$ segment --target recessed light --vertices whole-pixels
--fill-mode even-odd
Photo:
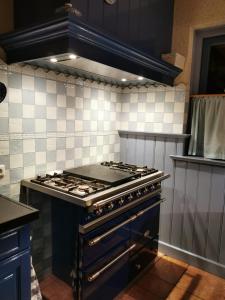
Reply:
[[[126,82],[128,80],[126,78],[122,78],[121,80],[122,82]]]
[[[56,63],[58,60],[56,58],[52,58],[49,60],[53,63]]]
[[[74,60],[78,57],[74,54],[70,54],[69,57],[70,59]]]
[[[141,75],[140,77],[139,75],[138,80],[140,80],[140,81],[144,79]]]

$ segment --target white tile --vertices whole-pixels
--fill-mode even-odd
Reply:
[[[186,104],[178,102],[177,102],[175,103],[174,104],[174,112],[184,112],[184,105]]]
[[[133,103],[137,103],[138,101],[138,94],[136,93],[132,93],[130,96],[130,102]]]
[[[74,120],[75,118],[75,109],[71,108],[67,108],[66,114],[67,116],[67,120]]]
[[[16,154],[14,155],[10,155],[10,169],[23,167],[23,154]]]
[[[47,107],[46,111],[47,113],[47,119],[56,119],[57,117],[57,111],[56,107]]]
[[[48,138],[47,141],[47,150],[50,151],[56,150],[56,138]]]
[[[77,97],[76,98],[75,103],[75,107],[78,109],[83,109],[83,98]]]
[[[9,88],[8,91],[9,102],[14,103],[22,103],[22,93],[21,89]]]
[[[66,140],[66,149],[70,149],[74,148],[75,144],[75,140],[74,137],[67,137]]]
[[[35,152],[35,140],[33,139],[26,139],[24,140],[23,141],[23,151],[24,153]]]
[[[97,148],[95,147],[90,147],[90,156],[96,156],[97,154]]]
[[[103,145],[103,154],[108,154],[110,152],[110,148],[109,145]]]
[[[91,101],[91,109],[93,110],[97,110],[98,108],[98,101],[93,99]]]
[[[56,93],[56,81],[51,80],[47,80],[46,83],[47,83],[46,85],[47,93],[57,94]]]
[[[89,165],[90,163],[90,158],[88,157],[84,158],[82,160],[82,165]]]
[[[165,93],[165,102],[174,102],[175,100],[175,91],[169,91]]]
[[[0,104],[0,117],[7,118],[8,118],[8,103],[6,102],[4,102]]]
[[[83,110],[83,120],[90,120],[90,110]]]
[[[75,132],[83,131],[83,122],[79,120],[75,120]]]
[[[57,131],[62,132],[66,132],[66,120],[57,120]]]
[[[29,167],[24,167],[24,178],[26,179],[30,178],[35,177],[36,173],[35,175],[35,166],[27,166]]]
[[[82,157],[82,148],[75,148],[74,152],[75,158],[76,159],[81,159]]]
[[[75,85],[68,84],[66,88],[66,92],[67,96],[74,97],[75,97]]]
[[[143,122],[138,122],[137,125],[137,130],[140,131],[144,131],[144,129],[145,123]]]
[[[109,142],[111,145],[115,143],[116,139],[115,135],[110,135],[109,140]]]
[[[49,162],[51,163],[47,163],[47,172],[53,171],[57,169],[56,166],[56,162]]]
[[[155,100],[156,94],[154,93],[147,93],[147,97],[146,101],[149,102],[155,102]]]
[[[146,110],[146,104],[144,103],[138,103],[138,112],[145,112]]]
[[[66,96],[62,95],[57,95],[57,106],[60,107],[66,107]]]
[[[22,119],[16,118],[10,118],[9,121],[9,132],[12,133],[22,133]]]
[[[9,155],[9,141],[0,141],[0,155]]]
[[[110,122],[108,121],[104,121],[103,126],[105,131],[109,131],[110,129]]]
[[[83,138],[83,146],[85,147],[89,147],[90,145],[90,138],[91,137],[87,136]]]
[[[133,122],[137,121],[137,113],[129,113],[129,121]]]
[[[41,92],[35,92],[35,104],[38,105],[46,105],[46,94]]]
[[[122,103],[122,112],[129,112],[130,110],[130,104],[128,103]]]
[[[75,167],[74,166],[74,160],[66,160],[65,163],[65,168],[67,169]]]
[[[46,120],[44,119],[35,119],[35,132],[46,132]]]
[[[182,134],[183,132],[183,124],[173,124],[173,133],[175,133]]]
[[[13,183],[15,184],[10,184],[10,196],[18,196],[20,193],[20,183]]]
[[[104,111],[98,111],[98,120],[103,120],[104,118]]]
[[[104,98],[104,90],[99,90],[98,93],[98,99],[100,100],[104,100],[105,96]]]
[[[155,112],[164,112],[164,103],[155,103]]]
[[[106,111],[110,111],[110,102],[108,101],[104,101],[104,108]]]
[[[22,88],[25,89],[30,90],[34,90],[34,77],[32,76],[22,75]]]
[[[173,123],[173,113],[164,113],[164,117],[163,122],[166,123]]]
[[[65,161],[66,159],[66,155],[65,150],[57,150],[56,153],[56,159],[58,162],[61,161]]]
[[[154,122],[154,113],[146,113],[146,122]]]
[[[97,121],[91,121],[91,131],[97,131]]]
[[[46,152],[36,152],[35,154],[36,158],[35,156],[36,160],[36,164],[45,164],[46,162]]]
[[[154,132],[159,132],[160,134],[163,130],[163,124],[161,123],[155,123],[154,122],[153,127]]]
[[[97,136],[97,143],[98,147],[99,145],[103,145],[103,136]]]
[[[88,87],[84,87],[84,98],[90,98],[91,94],[91,89]]]
[[[23,118],[34,118],[34,110],[35,106],[33,105],[27,105],[23,104]]]

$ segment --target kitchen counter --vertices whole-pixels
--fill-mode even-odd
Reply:
[[[14,228],[21,226],[25,224],[29,223],[38,218],[39,212],[39,211],[33,208],[23,204],[19,202],[17,202],[3,196],[0,196],[0,233],[2,233]]]

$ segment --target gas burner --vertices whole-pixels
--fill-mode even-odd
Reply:
[[[47,174],[43,176],[39,175],[35,179],[31,180],[32,182],[61,191],[67,193],[80,197],[84,197],[97,192],[100,191],[104,190],[110,187],[110,186],[102,183],[96,180],[87,180],[70,175],[62,173],[58,173],[52,172],[54,173]]]
[[[102,162],[101,165],[108,167],[111,169],[118,170],[126,172],[129,172],[130,174],[134,174],[135,177],[142,176],[140,177],[152,174],[156,172],[157,172],[157,170],[153,168],[149,168],[146,166],[138,166],[130,164],[123,163],[123,162],[105,161],[106,162]]]

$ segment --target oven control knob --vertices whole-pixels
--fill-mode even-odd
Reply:
[[[145,187],[144,189],[144,193],[148,193],[149,191],[148,187]]]
[[[133,195],[131,194],[129,194],[127,199],[129,200],[127,201],[132,201],[133,199]]]
[[[155,186],[153,185],[152,186],[151,184],[150,189],[152,193],[155,189]]]
[[[140,190],[138,190],[136,194],[138,198],[139,197],[142,195],[142,194]]]
[[[118,203],[121,207],[124,203],[124,199],[122,197],[118,202]]]
[[[101,208],[97,209],[95,212],[96,216],[100,216],[103,212],[103,209]]]
[[[108,205],[108,209],[111,210],[114,208],[114,204],[112,202]]]

